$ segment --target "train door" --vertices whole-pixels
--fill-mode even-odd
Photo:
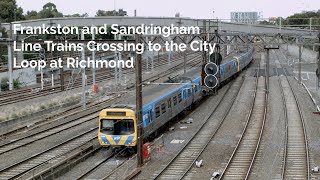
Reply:
[[[167,101],[167,106],[168,108],[167,113],[168,111],[168,116],[171,120],[172,116],[172,102],[170,97]]]
[[[153,121],[152,110],[151,108],[148,112],[149,121],[149,125],[152,126],[149,128],[153,129],[154,124],[153,126],[154,123],[152,123]]]
[[[194,103],[196,98],[195,96],[196,96],[197,89],[197,85],[195,82],[192,86],[191,93],[192,91],[192,96],[191,94],[192,98],[192,103]]]
[[[194,98],[190,96],[192,96],[192,88],[186,88],[184,89],[183,90],[183,94],[184,104],[184,108],[185,108],[189,107],[192,103],[193,99]]]

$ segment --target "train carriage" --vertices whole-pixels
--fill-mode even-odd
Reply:
[[[162,84],[144,88],[142,96],[143,100],[143,107],[142,111],[143,121],[143,138],[147,138],[168,122],[173,118],[201,99],[204,95],[202,91],[201,76],[200,77],[201,68],[199,67],[194,69],[170,82]],[[137,127],[135,101],[135,96],[128,100],[128,101],[113,105],[110,107],[101,111],[99,115],[99,124],[98,139],[101,146],[112,147],[130,147],[135,148],[137,140]],[[219,68],[220,77],[219,81],[223,82],[236,75],[251,62],[253,54],[253,48],[250,48],[249,51],[231,59],[225,63],[221,64]]]
[[[143,91],[143,108],[142,113],[143,119],[144,137],[147,137],[180,113],[202,97],[200,73],[200,68],[197,68],[185,74],[188,78],[180,78],[181,81],[166,84],[156,85],[155,87],[149,88]],[[135,105],[135,97],[122,104],[117,104],[113,105],[109,108],[102,110],[99,115],[99,128],[98,137],[99,141],[102,146],[136,146],[136,130]]]

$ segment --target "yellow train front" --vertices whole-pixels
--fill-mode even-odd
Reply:
[[[137,131],[135,114],[134,110],[129,108],[120,108],[110,107],[110,108],[102,110],[99,115],[99,122],[98,139],[101,146],[108,147],[118,148],[127,147],[131,147],[134,151],[136,144],[136,137],[137,137],[136,133]]]

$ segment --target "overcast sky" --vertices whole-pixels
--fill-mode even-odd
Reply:
[[[264,18],[280,16],[285,17],[304,10],[316,10],[320,9],[320,0],[191,0],[147,0],[51,0],[49,1],[57,5],[58,10],[66,14],[73,14],[78,13],[82,14],[86,12],[93,17],[98,9],[106,10],[110,10],[122,8],[128,11],[128,15],[132,17],[136,8],[138,16],[174,16],[176,12],[180,12],[182,17],[203,18],[213,18],[213,11],[215,11],[214,16],[219,18],[230,19],[230,11],[255,11],[263,13]],[[18,5],[22,7],[25,12],[29,10],[41,10],[43,5],[50,0],[17,0]]]

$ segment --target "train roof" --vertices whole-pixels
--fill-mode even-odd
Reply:
[[[247,49],[248,48],[241,48],[238,53],[233,52],[227,56],[222,59],[221,64],[225,64],[229,62],[230,60],[234,60],[235,58],[233,57],[240,57],[244,55],[244,54],[248,52]],[[251,46],[249,49],[250,51]]]

